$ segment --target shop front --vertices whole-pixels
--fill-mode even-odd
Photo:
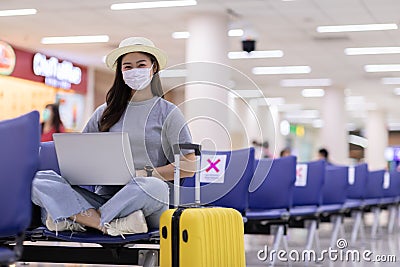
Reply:
[[[85,104],[85,100],[87,93],[87,68],[63,59],[59,59],[55,57],[50,57],[42,53],[36,53],[13,47],[4,41],[0,41],[0,120],[12,118],[33,110],[43,111],[46,105],[50,103],[58,103],[60,106],[60,115],[66,129],[70,131],[80,130],[79,129],[83,123]]]

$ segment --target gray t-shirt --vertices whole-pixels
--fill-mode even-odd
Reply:
[[[146,165],[151,165],[155,167],[163,166],[174,161],[172,146],[178,143],[191,143],[192,140],[190,132],[183,115],[177,106],[160,97],[153,97],[151,99],[139,102],[130,102],[120,120],[110,128],[110,132],[127,132],[129,136],[135,169],[142,169]],[[98,107],[84,128],[83,132],[99,132],[98,123],[106,107],[106,102]]]

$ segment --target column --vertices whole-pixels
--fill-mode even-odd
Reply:
[[[329,157],[332,163],[337,164],[348,164],[348,147],[346,123],[347,120],[346,115],[344,99],[344,90],[340,88],[327,88],[325,91],[325,95],[323,99],[322,112],[323,126],[321,129],[321,137],[322,144],[329,152]]]
[[[233,111],[230,115],[229,122],[232,135],[232,148],[235,149],[246,148],[252,145],[252,141],[256,140],[261,141],[262,134],[261,127],[257,112],[257,106],[254,107],[249,100],[244,98],[238,97],[230,97],[230,105]]]
[[[87,90],[85,98],[85,105],[83,115],[84,116],[83,120],[81,120],[83,124],[78,127],[82,129],[83,129],[89,119],[94,111],[95,107],[94,108],[95,88],[95,68],[90,66],[87,70]]]
[[[193,137],[193,141],[197,143],[201,143],[205,149],[227,150],[232,149],[233,145],[232,136],[229,121],[230,115],[233,111],[229,104],[229,87],[228,89],[230,68],[225,65],[227,63],[228,41],[227,31],[228,19],[226,12],[216,13],[206,13],[192,15],[188,25],[188,30],[190,33],[190,37],[187,41],[186,54],[186,62],[187,75],[185,87],[185,102],[183,107],[184,113],[189,125]]]
[[[274,156],[279,156],[279,150],[276,137],[279,133],[279,129],[277,126],[278,115],[278,111],[277,106],[273,105],[266,105],[267,101],[265,103],[258,106],[257,112],[257,116],[260,122],[262,134],[262,142],[268,141],[269,145],[269,149],[270,153]]]
[[[369,170],[375,170],[382,169],[386,167],[386,161],[384,157],[384,151],[388,144],[388,131],[386,125],[385,117],[385,113],[381,110],[375,110],[373,111],[369,111],[368,113],[366,125],[366,136],[368,140],[368,146],[366,150],[366,161],[368,164]]]

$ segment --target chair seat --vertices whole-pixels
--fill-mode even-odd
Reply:
[[[398,203],[398,199],[395,197],[387,197],[382,199],[381,200],[381,204],[387,205],[388,204],[394,204]]]
[[[14,252],[15,251],[13,251],[9,249],[4,247],[0,247],[0,264],[6,264],[14,262],[16,260],[16,256]]]
[[[150,238],[158,236],[158,229],[151,229],[149,232],[145,233],[136,234],[124,235],[125,239],[120,236],[111,236],[99,233],[93,231],[81,232],[61,231],[57,233],[53,231],[49,231],[46,227],[42,227],[42,232],[45,237],[50,237],[61,240],[72,242],[92,243],[103,244],[118,244],[134,242],[142,240],[149,240]]]
[[[380,205],[381,203],[381,199],[379,198],[372,198],[370,199],[364,199],[363,202],[364,205],[369,206]]]
[[[317,206],[295,206],[290,209],[290,216],[300,216],[311,215],[315,214],[319,212]]]
[[[345,203],[344,204],[344,208],[347,209],[352,209],[360,207],[360,208],[364,205],[362,200],[354,199],[347,199]]]
[[[318,212],[335,212],[343,210],[343,207],[345,207],[341,204],[332,204],[328,205],[323,205],[319,207],[318,208]]]
[[[289,215],[289,212],[285,209],[273,209],[269,210],[250,210],[246,211],[246,218],[249,220],[261,220],[266,219],[264,220],[271,219],[279,219],[290,216]]]

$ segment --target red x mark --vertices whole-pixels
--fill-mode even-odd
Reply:
[[[206,170],[206,172],[208,172],[212,169],[213,169],[217,172],[219,172],[219,170],[216,165],[220,162],[220,159],[216,160],[218,161],[213,162],[209,159],[207,159],[207,161],[210,165]]]
[[[302,177],[302,169],[304,168],[300,167],[296,169],[296,176],[300,178]]]

